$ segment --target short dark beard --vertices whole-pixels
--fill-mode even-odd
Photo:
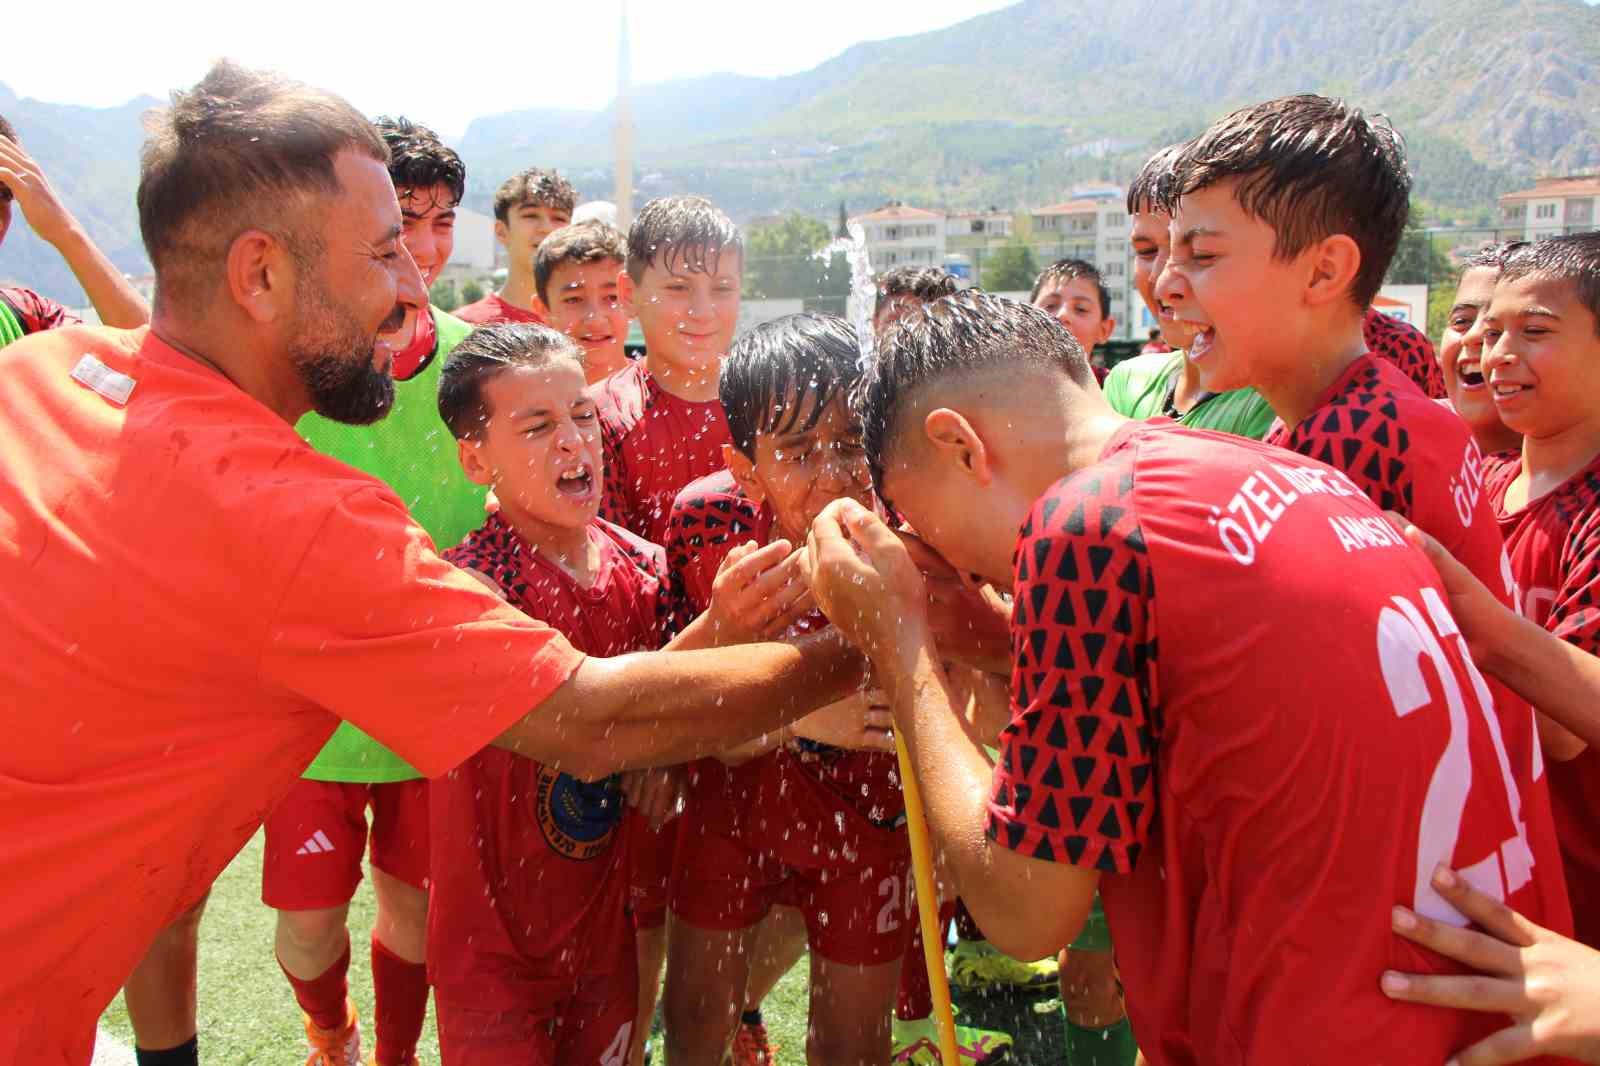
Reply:
[[[379,369],[373,366],[376,338],[367,335],[350,313],[331,304],[325,296],[326,288],[302,266],[296,286],[296,301],[302,310],[301,327],[288,355],[307,390],[315,413],[334,421],[352,425],[368,425],[384,417],[393,406],[395,391],[390,368]]]

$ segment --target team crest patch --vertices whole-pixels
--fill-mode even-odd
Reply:
[[[564,857],[579,861],[589,860],[603,853],[611,842],[623,810],[623,798],[618,778],[614,775],[598,782],[585,782],[541,765],[537,785],[536,818],[549,845]]]

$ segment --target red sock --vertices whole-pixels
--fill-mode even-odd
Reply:
[[[299,1005],[320,1030],[337,1030],[343,1027],[347,1019],[347,975],[350,959],[349,938],[339,958],[321,975],[310,980],[301,980],[283,969]]]
[[[407,961],[397,956],[381,943],[375,932],[371,941],[371,956],[374,981],[374,1007],[375,1059],[378,1066],[407,1066],[416,1062],[416,1050],[425,1021],[429,992],[426,964]]]

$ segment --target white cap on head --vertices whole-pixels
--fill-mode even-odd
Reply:
[[[615,227],[617,220],[617,210],[615,204],[608,201],[597,201],[586,202],[576,207],[571,216],[571,222],[575,224],[584,221],[597,220]]]

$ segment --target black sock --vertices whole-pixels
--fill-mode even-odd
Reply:
[[[141,1048],[135,1048],[135,1056],[138,1066],[199,1066],[198,1044],[197,1036],[178,1046],[163,1050],[149,1050]]]
[[[755,1009],[743,1012],[741,1016],[741,1023],[748,1026],[758,1026],[763,1024],[762,1014],[760,1008]]]

